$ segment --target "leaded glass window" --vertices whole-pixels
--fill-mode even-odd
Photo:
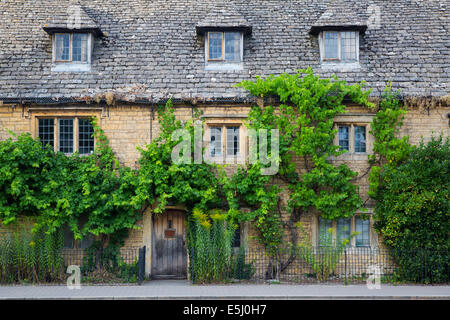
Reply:
[[[356,49],[356,33],[354,32],[342,32],[340,33],[341,43],[341,60],[343,61],[350,62],[355,61],[357,60]]]
[[[337,240],[339,244],[345,239],[350,240],[351,228],[351,219],[349,218],[343,218],[338,220],[337,221]],[[347,245],[347,246],[350,245],[350,241]]]
[[[89,60],[89,52],[88,48],[89,40],[89,35],[86,33],[59,33],[54,35],[54,50],[55,54],[54,59],[57,62],[76,62],[87,63]]]
[[[241,59],[241,34],[238,32],[208,32],[208,60],[217,60],[229,62],[239,62]]]
[[[322,42],[321,46],[323,51],[322,54],[322,60],[333,60],[337,62],[354,62],[358,61],[358,53],[359,37],[358,32],[352,31],[324,31],[320,38]]]
[[[325,59],[337,59],[339,58],[338,53],[338,32],[325,32],[324,35],[324,47]]]
[[[239,127],[233,127],[227,127],[227,155],[229,155],[233,156],[238,155],[240,150],[239,141]]]
[[[355,152],[364,153],[366,152],[366,127],[364,126],[356,126],[354,127],[355,133]]]
[[[209,59],[212,60],[217,60],[222,59],[222,49],[223,43],[222,45],[223,37],[223,33],[219,32],[210,32],[208,37],[209,41]]]
[[[361,217],[357,216],[355,218],[355,226],[356,232],[360,232],[356,236],[356,243],[355,243],[357,247],[365,247],[370,246],[370,223],[369,219],[363,220]]]
[[[38,122],[38,135],[43,147],[47,145],[51,146],[53,149],[54,145],[54,119],[39,119]]]
[[[56,34],[55,37],[55,60],[60,61],[69,61],[70,59],[70,34]]]
[[[349,126],[339,126],[338,131],[339,142],[340,150],[345,150],[349,151],[349,134],[350,130]]]
[[[77,34],[73,34],[72,51],[72,61],[84,62],[87,61],[87,45],[88,41],[87,34],[83,34],[75,33]]]
[[[230,61],[239,61],[240,59],[240,33],[236,32],[226,32],[225,35],[225,60]]]
[[[73,153],[74,151],[74,119],[59,119],[59,151],[65,153]]]
[[[216,156],[220,156],[222,153],[222,128],[218,127],[213,127],[211,128],[210,129],[210,153],[212,157]]]
[[[330,245],[331,241],[332,233],[328,230],[333,227],[332,226],[332,220],[328,220],[323,218],[319,216],[319,246],[323,246]]]
[[[79,148],[79,153],[82,154],[88,154],[93,152],[94,150],[94,136],[93,138],[94,131],[93,127],[89,119],[79,119],[78,121],[79,133],[79,138],[78,142]]]

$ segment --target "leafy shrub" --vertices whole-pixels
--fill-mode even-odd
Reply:
[[[47,234],[42,232],[36,233],[32,233],[24,229],[23,231],[10,234],[0,238],[0,283],[29,282],[37,283],[42,282],[61,281],[64,277],[64,261],[61,252],[63,244],[63,238],[61,230],[51,234]]]
[[[230,279],[246,280],[250,280],[252,278],[256,271],[253,263],[246,263],[246,257],[245,248],[240,247],[236,255],[232,250],[232,253],[230,267]]]
[[[345,248],[349,242],[357,233],[352,233],[349,239],[341,238],[340,242],[333,239],[333,230],[330,228],[325,234],[321,235],[321,247],[314,247],[303,227],[299,224],[299,228],[307,240],[303,241],[297,251],[297,255],[311,267],[315,274],[317,280],[324,281],[328,279],[330,275],[336,274],[336,269],[340,262]]]
[[[193,212],[192,231],[190,243],[190,255],[191,259],[190,268],[193,282],[218,282],[225,281],[229,278],[232,252],[232,243],[234,231],[233,226],[225,221],[226,215],[215,210],[211,215],[204,214],[202,210],[196,208]]]
[[[381,232],[385,244],[392,248],[399,268],[399,276],[403,279],[409,281],[437,282],[448,281],[450,240],[448,236],[450,219],[449,204],[450,185],[449,181],[450,171],[450,145],[449,138],[444,139],[441,135],[438,139],[434,137],[426,144],[422,141],[419,147],[413,149],[408,159],[400,166],[385,165],[380,174],[380,179],[375,196],[377,200],[375,229]]]
[[[81,267],[81,273],[85,280],[89,282],[102,282],[113,281],[128,282],[137,282],[138,261],[137,260],[131,263],[126,262],[121,255],[120,248],[114,245],[103,247],[99,241],[95,241],[90,247],[86,249],[86,254],[83,258],[83,263]]]

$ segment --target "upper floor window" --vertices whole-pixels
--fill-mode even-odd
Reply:
[[[70,155],[76,151],[80,154],[91,154],[94,150],[94,129],[89,119],[85,118],[38,118],[38,136],[43,146],[49,145],[56,150]]]
[[[367,127],[363,125],[357,125],[349,124],[347,125],[343,124],[338,126],[338,143],[340,147],[340,150],[344,150],[348,151],[352,153],[367,153],[366,144],[366,135]]]
[[[215,70],[227,70],[242,69],[243,53],[243,34],[240,32],[207,32],[206,37],[205,46],[206,62],[205,60],[206,69]]]
[[[92,45],[92,38],[91,34],[85,33],[55,33],[53,36],[53,66],[52,71],[89,71],[90,69]]]
[[[322,62],[329,63],[354,63],[359,61],[359,36],[358,32],[352,31],[324,31],[320,34],[319,38],[321,57]]]
[[[215,161],[221,161],[229,159],[233,160],[242,156],[241,149],[242,149],[241,144],[242,143],[240,135],[240,126],[231,124],[221,126],[217,125],[213,125],[209,127],[209,156]]]

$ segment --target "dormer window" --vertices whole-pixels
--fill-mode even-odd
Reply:
[[[51,71],[58,72],[82,72],[91,70],[91,55],[93,51],[94,37],[101,37],[103,34],[99,27],[93,19],[89,17],[82,7],[78,3],[68,7],[65,14],[56,16],[48,23],[43,26],[44,31],[51,35],[52,47],[52,62]]]
[[[221,32],[215,31],[213,32],[207,32],[205,42],[205,54],[206,58],[205,65],[207,70],[231,70],[242,69],[243,53],[243,32]]]
[[[237,62],[241,61],[241,32],[208,32],[208,61],[218,61]]]
[[[321,57],[322,62],[327,63],[355,63],[359,61],[359,36],[358,32],[352,31],[324,31],[320,34],[319,38]]]
[[[92,46],[92,35],[88,33],[55,33],[53,36],[53,64],[52,71],[89,71],[90,69]]]
[[[196,31],[198,35],[204,39],[205,65],[205,70],[223,71],[234,70],[243,70],[244,37],[252,36],[252,27],[245,18],[236,8],[233,4],[227,3],[218,3],[211,7],[208,14],[196,24]]]
[[[55,56],[54,59],[55,62],[73,62],[86,63],[91,59],[88,59],[88,52],[89,34],[77,33],[72,34],[68,33],[58,33],[54,35]]]

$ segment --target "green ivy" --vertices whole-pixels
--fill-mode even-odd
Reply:
[[[350,218],[362,205],[357,186],[351,182],[358,175],[343,164],[336,166],[330,162],[329,158],[344,153],[332,143],[337,131],[333,127],[333,118],[345,112],[344,99],[349,98],[352,102],[371,107],[367,99],[370,91],[363,91],[364,83],[350,85],[334,77],[330,79],[321,79],[310,70],[301,70],[296,74],[283,74],[279,76],[270,76],[265,79],[258,77],[256,81],[244,81],[237,85],[258,97],[267,98],[276,97],[281,102],[277,110],[271,105],[263,107],[257,106],[253,107],[249,115],[247,125],[251,129],[278,129],[280,140],[279,162],[279,172],[274,176],[263,176],[260,169],[263,165],[259,161],[240,168],[228,183],[224,182],[224,190],[229,202],[229,215],[236,220],[254,220],[259,233],[258,239],[270,251],[283,243],[283,235],[286,228],[290,231],[292,244],[297,245],[297,231],[294,225],[304,213],[315,211],[320,213],[326,219]],[[288,192],[287,208],[280,205],[282,192]],[[287,226],[281,217],[282,212],[287,212],[290,217]],[[240,212],[241,207],[252,208],[248,214]],[[303,166],[304,170],[298,170],[298,162]],[[282,180],[282,186],[275,182]]]

